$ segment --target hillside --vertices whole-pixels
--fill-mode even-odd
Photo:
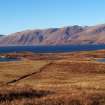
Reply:
[[[20,32],[15,33],[5,36],[3,36],[0,40],[0,45],[54,45],[61,44],[59,45],[64,44],[105,44],[105,24],[101,24],[103,25],[89,26],[84,26],[86,27],[76,25],[67,27],[59,28],[52,28],[46,29],[40,30],[42,29],[34,30],[28,30]]]
[[[0,62],[0,105],[105,105],[105,62],[101,62],[97,61],[101,58],[105,58],[105,50],[100,50],[98,51],[85,51],[81,52],[63,53],[47,53],[43,54],[27,53],[16,53],[4,54],[4,56],[15,57],[15,56],[23,58],[19,61],[9,62]]]

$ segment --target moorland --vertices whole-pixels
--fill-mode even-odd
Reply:
[[[78,52],[60,53],[43,53],[45,54],[39,53],[24,52],[18,53],[12,53],[0,54],[1,57],[15,58],[19,58],[20,60],[19,61],[5,62],[0,62],[0,105],[105,105],[105,63],[103,62],[97,61],[100,59],[105,58],[105,50],[99,50],[95,51],[82,51]]]

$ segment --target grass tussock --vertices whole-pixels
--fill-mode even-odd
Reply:
[[[0,105],[4,104],[5,105],[9,105],[6,103],[10,103],[13,102],[17,100],[21,102],[21,100],[25,100],[29,99],[30,100],[38,98],[44,97],[50,94],[51,94],[53,93],[49,91],[39,90],[35,90],[29,87],[20,87],[22,88],[18,87],[13,87],[15,86],[11,87],[6,87],[0,88]],[[11,103],[10,105],[12,105]]]
[[[52,95],[51,93],[48,97],[47,95],[48,93],[47,91],[47,94],[43,95],[43,91],[41,92],[42,91],[38,92],[36,92],[35,91],[35,96],[31,95],[34,94],[34,92],[29,91],[32,93],[28,94],[27,95],[27,91],[24,95],[19,96],[20,97],[16,98],[18,96],[18,94],[21,94],[19,93],[17,94],[13,95],[12,96],[8,101],[8,98],[6,97],[4,102],[4,100],[0,102],[0,105],[105,105],[105,94],[103,93],[86,93],[78,91],[77,93],[72,93],[71,91],[71,94],[58,94],[56,93]],[[15,94],[13,93],[9,93],[9,95],[11,94]],[[25,92],[23,92],[21,93],[22,94]],[[37,95],[40,94],[42,95]],[[16,97],[15,95],[16,95],[17,95]]]

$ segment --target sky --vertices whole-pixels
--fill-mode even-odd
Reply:
[[[16,32],[29,29],[40,29],[56,27],[61,27],[75,25],[84,25],[82,26],[89,25],[104,24],[105,22],[105,0],[0,0],[0,34],[5,34],[5,35]]]

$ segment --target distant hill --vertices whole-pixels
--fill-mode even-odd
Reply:
[[[0,37],[4,36],[5,35],[0,35]]]
[[[72,44],[105,44],[105,24],[101,24],[103,25],[89,26],[80,26],[76,25],[67,27],[60,28],[56,28],[42,29],[44,30],[39,29],[22,31],[23,32],[17,32],[6,36],[2,36],[0,39],[0,45],[51,45]]]

